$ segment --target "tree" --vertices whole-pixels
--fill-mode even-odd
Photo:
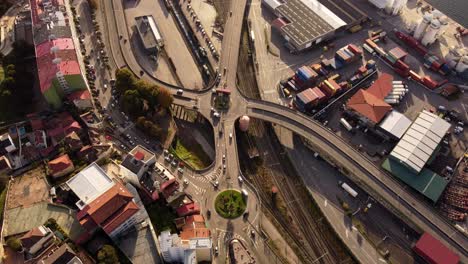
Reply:
[[[127,90],[124,94],[122,98],[122,106],[124,110],[128,113],[133,116],[141,116],[143,113],[143,101],[141,97],[141,96],[137,90]]]
[[[116,79],[116,88],[119,92],[123,93],[128,90],[134,88],[135,82],[135,78],[132,72],[125,68],[124,69],[120,69],[116,70],[116,75],[115,73]]]
[[[104,245],[99,251],[97,256],[98,262],[100,264],[114,264],[119,263],[119,260],[115,248],[110,245]]]
[[[165,108],[169,108],[173,102],[173,97],[171,93],[170,93],[168,89],[161,87],[159,89],[158,97],[158,102],[161,107]]]
[[[91,8],[91,9],[96,10],[98,8],[98,4],[97,0],[88,0],[88,3]]]
[[[14,237],[9,237],[6,242],[7,246],[16,251],[21,251],[22,247],[20,240]]]

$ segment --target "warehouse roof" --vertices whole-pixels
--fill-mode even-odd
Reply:
[[[410,126],[411,124],[411,120],[402,114],[394,110],[388,114],[380,124],[379,126],[386,131],[397,138],[400,139]]]
[[[301,45],[311,41],[327,33],[347,24],[326,7],[316,0],[289,0],[284,4],[277,7],[276,10],[285,18],[291,22],[283,27],[282,26],[282,31],[298,45]]]
[[[424,110],[413,123],[399,142],[390,154],[390,156],[396,159],[416,172],[420,172],[435,150],[450,127],[450,124],[436,115]]]
[[[459,263],[459,256],[454,253],[439,241],[428,233],[424,233],[413,248],[415,252],[423,258],[429,263],[440,264],[454,264]]]
[[[436,173],[424,167],[421,172],[418,174],[410,170],[405,166],[398,162],[392,159],[386,159],[382,164],[382,168],[388,171],[393,175],[429,199],[436,203],[442,194],[448,183],[446,180]]]

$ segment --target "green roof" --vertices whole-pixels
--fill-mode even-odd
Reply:
[[[382,163],[382,167],[393,175],[425,196],[431,200],[435,203],[440,197],[449,182],[436,173],[424,167],[419,174],[417,174],[411,171],[405,166],[397,161],[388,158]]]

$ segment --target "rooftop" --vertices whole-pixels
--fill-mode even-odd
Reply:
[[[390,154],[390,156],[398,160],[416,172],[420,172],[434,152],[448,131],[451,125],[446,121],[435,115],[425,110],[419,114],[419,115],[395,147]]]
[[[48,163],[48,166],[51,171],[51,174],[56,174],[67,169],[72,166],[73,166],[73,163],[67,153],[53,160]]]
[[[392,81],[394,79],[392,75],[386,73],[382,73],[379,77],[366,91],[370,93],[376,97],[382,100],[392,91],[393,87]]]
[[[102,194],[115,185],[111,178],[107,175],[103,169],[94,162],[80,172],[74,177],[67,181],[67,184],[70,188],[78,197],[83,203],[88,204],[92,202],[96,198]]]
[[[130,151],[129,154],[135,157],[136,159],[141,160],[146,163],[148,161],[154,157],[155,155],[153,152],[144,147],[140,145],[138,145]]]
[[[400,139],[410,126],[412,122],[411,120],[402,114],[394,110],[389,113],[379,125],[380,127],[397,138]]]
[[[288,0],[285,4],[281,5],[276,8],[277,12],[283,17],[284,17],[291,22],[280,29],[298,45],[302,45],[305,43],[310,42],[319,37],[325,34],[341,27],[347,24],[326,7],[316,0]]]
[[[459,263],[460,258],[443,244],[428,233],[424,233],[415,245],[414,248],[415,252],[423,258],[429,263],[438,264],[454,264]]]
[[[347,103],[347,107],[355,111],[364,116],[373,122],[376,123],[380,122],[387,112],[391,111],[392,107],[388,104],[374,95],[365,90],[360,89],[349,99]]]
[[[144,46],[147,49],[156,48],[158,45],[158,39],[162,39],[160,33],[152,16],[151,15],[149,16],[143,16],[137,17],[135,18],[136,24],[137,29]]]

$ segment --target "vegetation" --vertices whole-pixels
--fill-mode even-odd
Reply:
[[[21,243],[19,239],[15,237],[9,237],[6,242],[7,246],[16,251],[21,251],[22,247]]]
[[[181,140],[178,137],[174,142],[171,152],[180,159],[186,163],[192,168],[198,170],[206,168],[210,163],[210,159],[199,144],[197,143],[190,146],[185,146]]]
[[[104,245],[99,251],[97,255],[97,259],[99,264],[115,264],[120,263],[119,260],[118,255],[116,250],[113,246],[109,245]]]
[[[15,42],[13,46],[13,51],[8,55],[4,57],[0,55],[0,64],[3,65],[4,71],[4,78],[0,85],[0,121],[8,120],[13,118],[16,116],[23,116],[31,111],[34,95],[32,87],[34,86],[34,76],[35,68],[30,66],[35,64],[34,51],[33,47],[21,42]]]
[[[218,194],[215,200],[215,208],[217,213],[223,217],[231,219],[239,217],[246,209],[246,202],[239,191],[235,190],[227,190]]]
[[[2,222],[3,221],[3,217],[5,205],[6,199],[7,190],[8,189],[4,188],[1,193],[0,196],[0,222]]]
[[[2,65],[0,65],[0,83],[4,80],[5,76],[5,74],[4,69]]]
[[[167,230],[171,230],[171,233],[176,233],[177,229],[174,221],[177,216],[175,212],[170,207],[165,204],[161,200],[151,204],[146,207],[148,213],[152,223],[158,235],[163,231]]]
[[[98,7],[98,0],[89,0],[87,1],[92,10],[96,10]]]
[[[44,227],[45,226],[49,228],[54,232],[58,232],[61,234],[62,234],[64,242],[65,241],[69,239],[69,238],[68,234],[60,227],[54,218],[50,218],[44,223]]]

